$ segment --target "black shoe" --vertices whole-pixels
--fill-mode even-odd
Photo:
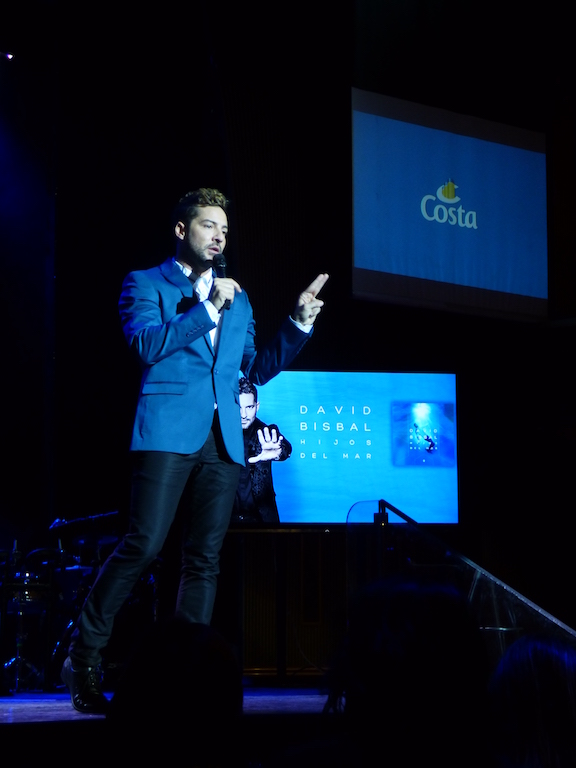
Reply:
[[[101,688],[102,675],[100,667],[73,668],[70,657],[67,657],[62,667],[61,678],[70,691],[72,705],[77,711],[87,714],[105,714],[108,710],[109,703]]]

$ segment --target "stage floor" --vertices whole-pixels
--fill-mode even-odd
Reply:
[[[72,706],[68,693],[15,693],[0,697],[0,724],[19,723],[38,723],[98,720],[105,720],[103,715],[87,715],[76,712]],[[293,689],[247,688],[244,692],[244,715],[287,714],[321,714],[327,697],[315,689]]]

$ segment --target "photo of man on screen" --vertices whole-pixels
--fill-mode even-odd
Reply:
[[[256,387],[244,377],[239,382],[239,397],[244,443],[246,466],[242,468],[232,514],[231,524],[258,524],[275,525],[280,522],[272,476],[272,461],[284,461],[289,458],[292,452],[292,446],[280,431],[276,424],[267,425],[256,416],[260,405]]]

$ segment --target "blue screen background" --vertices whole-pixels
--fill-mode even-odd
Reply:
[[[458,494],[455,375],[435,373],[301,372],[286,371],[258,389],[259,417],[267,423],[275,423],[292,445],[292,456],[286,461],[273,463],[272,470],[281,523],[345,523],[349,509],[359,501],[383,499],[420,523],[458,523]],[[430,443],[423,439],[424,431],[433,435],[434,451],[427,452]],[[421,432],[419,442],[413,428],[416,412]]]
[[[539,298],[547,298],[547,227],[545,154],[425,127],[353,110],[353,175],[354,265],[359,268]],[[426,195],[437,196],[437,190],[450,179],[455,182],[460,201],[451,205],[475,214],[477,229],[426,220],[421,212],[421,200]],[[427,210],[431,216],[435,206],[443,201],[428,201]]]

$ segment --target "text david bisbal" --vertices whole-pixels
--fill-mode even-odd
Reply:
[[[372,439],[370,422],[371,406],[349,406],[339,405],[310,407],[306,405],[299,405],[300,421],[300,459],[372,459]]]

